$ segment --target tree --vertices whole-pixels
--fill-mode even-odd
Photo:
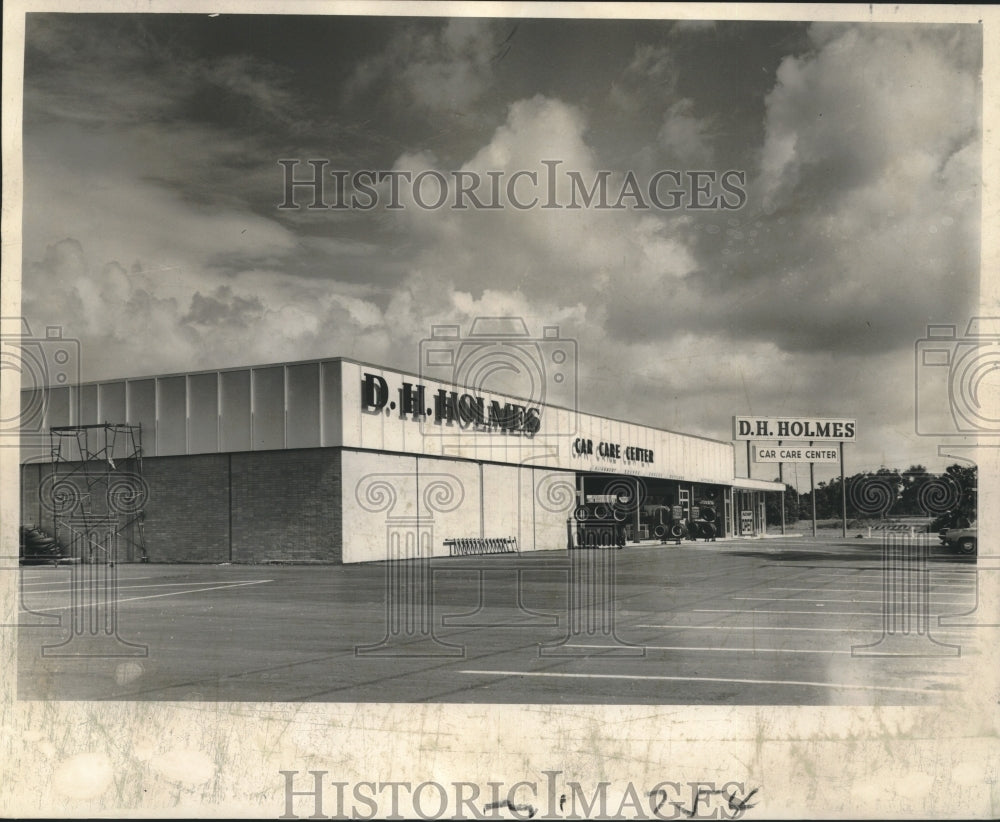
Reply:
[[[785,483],[784,505],[785,509],[785,523],[796,522],[798,518],[799,496],[794,486]],[[767,523],[772,524],[781,524],[781,493],[767,493],[765,497],[765,508]],[[775,482],[780,481],[776,477]]]
[[[944,528],[957,527],[960,522],[969,522],[977,520],[978,504],[978,471],[977,466],[967,466],[959,464],[954,464],[946,468],[946,475],[957,487],[958,500],[950,510],[934,519],[930,526],[930,531],[938,531]]]
[[[927,514],[921,503],[921,493],[927,481],[934,479],[934,475],[929,474],[923,465],[911,465],[901,476],[902,485],[899,498],[891,513],[907,516],[918,516]]]

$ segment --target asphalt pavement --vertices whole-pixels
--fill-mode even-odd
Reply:
[[[977,628],[977,563],[936,550],[866,539],[787,537],[770,539],[630,545],[621,550],[550,551],[359,565],[137,565],[22,568],[18,640],[18,695],[20,699],[643,704],[887,705],[941,703],[967,688],[987,629]]]

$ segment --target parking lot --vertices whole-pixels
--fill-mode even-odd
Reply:
[[[20,699],[117,700],[683,704],[935,704],[961,691],[980,653],[981,632],[965,614],[976,609],[976,562],[936,551],[904,568],[885,565],[879,539],[782,539],[631,545],[622,550],[559,551],[342,566],[246,565],[139,565],[23,568],[18,652],[18,694]]]

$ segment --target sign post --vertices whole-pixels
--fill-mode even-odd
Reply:
[[[844,443],[840,442],[840,462],[841,484],[842,521],[842,535],[845,539],[847,535],[846,491],[846,484],[844,462]]]
[[[815,499],[814,468],[815,462],[809,462],[810,474],[810,490],[812,514],[812,536],[815,538],[817,534],[816,500]]]
[[[782,485],[782,489],[780,493],[781,525],[781,534],[785,536],[785,488],[783,476],[783,462],[778,462],[779,477],[779,481]],[[781,442],[779,439],[778,445],[780,448]]]

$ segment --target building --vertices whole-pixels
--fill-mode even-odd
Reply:
[[[616,420],[340,358],[26,389],[22,392],[22,523],[57,533],[72,517],[71,505],[97,512],[97,496],[123,488],[134,530],[118,552],[119,561],[188,562],[363,562],[413,555],[418,541],[424,554],[565,549],[593,542],[664,540],[676,535],[679,523],[712,523],[704,534],[757,536],[765,527],[763,494],[784,491],[779,483],[735,478],[733,444]],[[53,487],[74,485],[70,502],[53,503]]]

